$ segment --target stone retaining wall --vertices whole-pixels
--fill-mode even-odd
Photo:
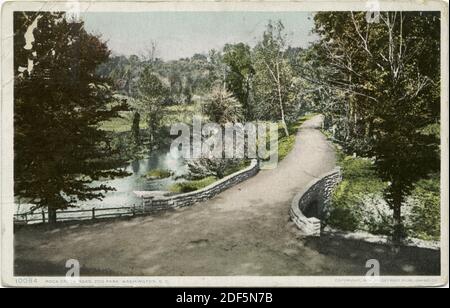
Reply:
[[[168,193],[159,191],[155,192],[149,191],[135,191],[135,194],[141,197],[143,201],[142,205],[142,209],[144,212],[151,211],[155,211],[188,206],[192,204],[210,199],[221,192],[257,174],[259,170],[259,165],[256,159],[251,161],[250,166],[246,168],[221,179],[199,190],[191,192],[173,195],[168,195]]]
[[[295,196],[291,204],[290,215],[292,220],[302,232],[304,235],[311,236],[320,236],[321,228],[321,219],[325,218],[328,214],[331,201],[331,196],[333,188],[341,181],[341,175],[340,168],[336,167],[335,169],[313,180],[300,192]]]

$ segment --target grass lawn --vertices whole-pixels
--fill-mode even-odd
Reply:
[[[102,122],[100,128],[104,130],[119,133],[120,133],[132,130],[131,129],[133,118],[133,112],[131,111],[124,111],[120,112],[120,118],[114,118],[108,121],[106,121]],[[147,128],[147,124],[145,120],[141,118],[140,123],[140,128],[143,129],[143,128]]]
[[[183,123],[192,124],[192,120],[195,115],[200,116],[204,121],[205,117],[202,114],[202,99],[199,97],[190,104],[183,104],[168,106],[165,111],[165,115],[163,119],[163,123],[165,126],[169,126],[175,123]],[[120,114],[121,118],[114,118],[110,120],[101,123],[101,129],[105,130],[119,133],[129,131],[131,130],[133,119],[133,111],[121,111]],[[140,129],[147,129],[147,123],[145,119],[145,116],[141,115],[140,124]]]
[[[199,98],[195,100],[190,104],[184,104],[169,106],[166,110],[166,114],[164,118],[164,125],[170,126],[175,123],[181,123],[192,124],[192,120],[194,116],[200,116],[203,121],[206,117],[202,115],[202,100],[203,99]]]

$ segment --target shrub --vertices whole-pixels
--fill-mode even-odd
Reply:
[[[332,197],[333,206],[327,219],[327,223],[336,228],[347,231],[364,230],[374,233],[383,233],[383,230],[390,229],[389,223],[385,218],[386,207],[382,200],[382,192],[386,184],[379,179],[372,167],[372,163],[369,159],[358,158],[340,155],[340,163],[343,175],[343,180],[334,191]]]
[[[239,171],[243,169],[248,167],[250,163],[250,160],[248,159],[243,159],[241,160],[237,160],[237,162],[226,169],[225,170],[225,176],[227,176]]]
[[[197,159],[192,159],[187,161],[188,169],[188,173],[187,178],[194,180],[202,179],[206,177],[211,176],[218,178],[222,178],[241,169],[245,166],[245,162],[243,159],[227,158],[211,158],[204,157]]]
[[[198,180],[194,180],[177,183],[172,185],[169,189],[171,192],[180,193],[184,193],[193,191],[204,188],[205,187],[213,183],[217,180],[217,178],[212,176],[211,176]]]
[[[169,177],[172,175],[172,172],[166,169],[153,169],[144,175],[145,178],[148,179],[161,179]]]
[[[393,231],[393,224],[392,211],[384,199],[383,191],[388,184],[380,179],[372,167],[372,160],[358,157],[345,156],[342,152],[338,152],[338,162],[341,167],[343,175],[343,180],[335,189],[332,196],[332,207],[325,223],[335,228],[346,231],[365,231],[375,234],[391,235]],[[412,192],[402,208],[402,214],[409,236],[429,240],[439,240],[440,232],[440,178],[438,174],[428,179],[422,179],[415,184]]]
[[[436,240],[440,238],[440,179],[439,175],[435,175],[429,179],[424,179],[417,182],[411,195],[411,214],[407,226],[409,234],[414,237]]]

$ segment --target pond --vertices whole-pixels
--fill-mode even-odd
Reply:
[[[100,202],[93,200],[82,203],[79,205],[89,205],[96,204],[96,207],[111,207],[130,206],[140,204],[141,200],[132,191],[147,191],[168,190],[171,185],[182,180],[180,177],[187,172],[187,168],[179,151],[159,150],[151,152],[146,158],[132,161],[125,169],[132,175],[125,177],[104,181],[94,182],[93,185],[105,184],[116,189],[105,194],[105,198]],[[165,169],[170,171],[174,174],[170,177],[162,179],[149,180],[144,177],[148,172],[155,169]]]
[[[80,210],[96,208],[109,208],[137,206],[142,204],[142,200],[133,193],[133,191],[147,191],[168,190],[171,185],[184,180],[180,177],[187,172],[187,167],[179,151],[173,151],[161,149],[152,151],[146,158],[135,160],[129,163],[125,168],[131,175],[125,177],[102,181],[97,181],[92,183],[93,187],[102,184],[115,188],[115,191],[106,192],[104,200],[92,200],[77,203],[77,207],[72,210]],[[173,175],[169,178],[150,180],[146,179],[145,176],[148,172],[155,169],[165,169],[170,171]],[[16,213],[21,213],[28,212],[32,206],[28,204],[22,204],[17,207]]]

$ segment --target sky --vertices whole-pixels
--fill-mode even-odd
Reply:
[[[93,12],[84,13],[80,16],[85,22],[85,27],[88,32],[101,35],[115,55],[142,55],[151,48],[152,41],[156,43],[156,56],[165,60],[173,60],[185,57],[189,57],[196,53],[206,54],[211,49],[220,49],[227,43],[245,42],[253,47],[260,38],[269,20],[281,20],[289,36],[290,46],[305,47],[316,38],[311,32],[313,25],[312,14],[304,12],[250,12],[245,12],[122,12],[105,13]]]

